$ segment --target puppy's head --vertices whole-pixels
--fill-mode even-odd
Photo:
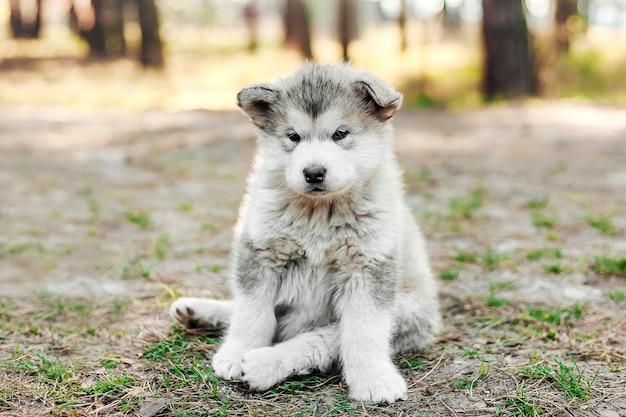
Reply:
[[[367,73],[355,70],[347,65],[331,65],[325,66],[308,63],[292,76],[270,84],[252,85],[240,91],[238,95],[238,105],[260,130],[259,146],[265,166],[276,174],[276,186],[285,186],[299,194],[316,197],[338,194],[365,183],[374,175],[391,150],[389,120],[401,106],[402,95],[385,82]]]

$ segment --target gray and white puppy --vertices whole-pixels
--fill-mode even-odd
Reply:
[[[238,93],[238,104],[259,129],[258,151],[236,228],[233,246],[233,301],[181,298],[172,304],[170,314],[183,325],[226,327],[225,339],[211,362],[218,377],[245,380],[253,390],[266,390],[292,375],[318,370],[327,372],[339,365],[353,401],[392,402],[407,396],[407,384],[394,365],[389,355],[424,349],[440,328],[437,286],[429,266],[423,238],[404,201],[402,174],[393,152],[391,119],[400,106],[403,96],[384,81],[346,65],[323,65],[308,63],[293,75],[270,84],[248,86]]]

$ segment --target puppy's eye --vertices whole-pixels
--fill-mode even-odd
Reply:
[[[297,133],[293,132],[289,132],[287,135],[288,139],[292,141],[297,143],[300,141],[300,137]]]
[[[333,133],[332,138],[333,140],[338,141],[344,139],[350,133],[346,130],[342,129],[338,129]]]

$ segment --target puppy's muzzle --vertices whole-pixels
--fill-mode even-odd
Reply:
[[[303,172],[306,182],[310,184],[319,184],[323,182],[327,171],[324,167],[316,165],[314,166],[308,167],[303,170]]]

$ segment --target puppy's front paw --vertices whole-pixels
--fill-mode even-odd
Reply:
[[[198,298],[183,297],[172,303],[169,311],[171,316],[181,324],[188,328],[221,329],[227,327],[232,313],[232,302],[227,300],[218,300]]]
[[[169,311],[170,315],[181,324],[187,328],[194,328],[205,327],[206,324],[200,319],[198,305],[198,299],[194,298],[183,297],[178,299],[171,304]]]
[[[346,372],[345,378],[348,385],[350,400],[377,403],[383,402],[388,403],[392,403],[397,400],[406,398],[407,394],[407,386],[405,381],[393,364],[389,363],[381,366],[368,367],[368,364],[363,364],[361,368],[355,372]]]
[[[242,370],[243,358],[243,353],[235,349],[230,349],[226,346],[222,346],[213,358],[212,363],[214,374],[227,380],[238,379],[242,379],[243,374]]]
[[[294,371],[285,363],[284,356],[277,347],[264,347],[252,350],[245,354],[242,367],[243,373],[243,379],[248,383],[251,390],[260,391],[265,391],[289,377]]]

